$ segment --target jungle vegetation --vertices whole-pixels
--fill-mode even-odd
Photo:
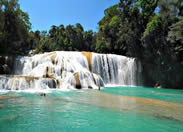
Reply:
[[[102,53],[110,53],[134,57],[141,61],[143,69],[144,84],[147,86],[151,86],[160,85],[165,88],[183,88],[183,14],[183,0],[120,0],[120,2],[108,8],[104,12],[105,16],[98,22],[98,31],[94,32],[91,30],[85,31],[81,24],[63,26],[62,24],[58,26],[54,25],[47,31],[32,31],[28,13],[21,10],[18,0],[0,0],[0,54],[25,55],[32,49],[34,54],[58,50],[56,51],[88,51]]]

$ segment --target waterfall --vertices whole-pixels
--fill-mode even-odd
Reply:
[[[123,56],[108,54],[99,54],[93,53],[92,56],[93,57],[92,62],[92,68],[93,66],[92,72],[93,72],[100,75],[103,79],[105,84],[122,85],[136,85],[136,63],[134,58],[130,58]]]
[[[131,58],[123,56],[116,55],[110,54],[100,54],[89,52],[76,52],[60,51],[51,52],[42,54],[39,54],[29,57],[18,56],[15,61],[15,63],[13,75],[9,76],[5,76],[1,75],[0,78],[0,89],[15,90],[38,89],[48,89],[52,88],[61,89],[65,89],[63,90],[78,88],[76,89],[86,88],[90,88],[97,89],[104,86],[109,85],[136,85],[136,74],[138,69],[135,58]]]

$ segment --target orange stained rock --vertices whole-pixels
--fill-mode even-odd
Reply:
[[[44,77],[40,77],[28,76],[15,76],[11,79],[13,79],[18,82],[16,82],[17,87],[19,85],[19,81],[15,79],[24,79],[30,86],[31,82],[31,81],[40,80],[38,79],[45,78],[50,80],[54,80],[55,78],[49,75],[48,74],[46,78],[46,75],[42,76]],[[60,84],[59,85],[60,87]],[[17,89],[18,91],[18,88]]]
[[[46,72],[44,76],[43,74],[43,78],[49,78],[54,79],[55,77],[54,70],[52,68],[47,66],[46,69],[45,73]]]
[[[41,78],[39,77],[27,76],[16,76],[13,78],[23,78],[28,81],[33,80],[39,80]]]
[[[0,95],[0,100],[3,100],[11,98],[16,98],[18,96],[14,95]]]
[[[60,88],[61,84],[59,80],[56,80],[57,84],[57,87]]]
[[[52,64],[55,64],[56,53],[52,55],[51,56],[51,60]]]
[[[125,96],[118,96],[121,98],[125,98],[129,100],[133,100],[137,102],[140,102],[150,104],[160,105],[169,106],[173,106],[178,104],[174,103],[173,103],[165,101],[158,100],[154,99],[142,98],[135,97]]]
[[[41,77],[37,77],[27,76],[14,76],[13,79],[24,79],[30,86],[30,82],[34,80],[39,80],[40,78]],[[18,81],[17,84],[19,83]]]
[[[84,52],[86,51],[82,52],[82,53],[87,59],[90,72],[92,72],[92,53],[90,52]]]
[[[56,51],[48,53],[47,53],[42,56],[42,60],[43,59],[49,56],[56,55]]]
[[[92,70],[92,53],[91,52],[87,52],[83,51],[82,54],[87,58],[89,69],[92,75],[93,81],[94,79],[94,82],[96,85],[96,81],[93,75]]]
[[[81,86],[80,79],[79,78],[79,74],[78,73],[74,73],[74,75],[76,82],[76,88],[80,88]]]

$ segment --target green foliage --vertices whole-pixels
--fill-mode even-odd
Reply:
[[[154,15],[154,12],[157,6],[158,0],[144,1],[146,0],[121,0],[119,4],[113,6],[105,10],[105,15],[103,19],[99,22],[99,31],[97,36],[96,51],[98,52],[111,53],[115,53],[124,55],[137,57],[141,57],[141,50],[143,50],[141,42],[141,37],[143,34],[149,19]]]
[[[161,21],[159,16],[157,15],[153,17],[151,21],[147,24],[147,28],[145,29],[144,36],[145,37],[153,32],[158,28],[161,28],[162,24],[161,26]]]
[[[165,17],[171,16],[172,17],[176,17],[180,16],[179,17],[183,15],[183,1],[181,0],[160,0],[158,4],[160,9],[160,14]]]
[[[172,49],[175,54],[177,59],[181,62],[182,65],[183,63],[183,19],[181,19],[181,20],[174,24],[173,24],[169,27],[170,31],[168,33],[167,39],[168,41],[171,45]]]
[[[118,14],[119,14],[118,5],[115,5],[105,10],[105,15],[103,19],[98,23],[99,25],[99,31],[96,38],[96,50],[97,52],[108,53],[118,53],[119,55],[119,45],[117,41],[117,33],[119,32],[119,28],[120,20]]]
[[[29,18],[27,13],[23,12],[20,8],[19,3],[18,5],[18,0],[0,0],[0,50],[1,54],[20,54],[25,53],[27,46],[28,31],[29,31],[31,27],[31,23],[29,22]]]
[[[183,36],[182,27],[182,20],[180,20],[182,12],[182,6],[183,4],[181,0],[141,0],[120,0],[120,3],[109,8],[105,10],[105,15],[99,23],[99,32],[97,33],[96,46],[96,51],[103,53],[114,53],[128,56],[132,56],[137,58],[141,60],[143,67],[143,74],[145,77],[145,84],[153,87],[156,83],[160,84],[164,87],[168,87],[181,88],[182,84],[181,81],[183,78],[183,67],[182,69],[183,59],[182,53],[183,49],[182,40]]]
[[[147,0],[149,1],[145,0],[138,0],[137,5],[139,5],[139,6],[141,10],[141,15],[143,16],[143,20],[145,20],[147,22],[148,21],[150,17],[154,15],[154,12],[156,8],[159,1],[160,0]]]
[[[34,46],[32,46],[33,50],[35,48],[34,53],[38,53],[63,50],[71,51],[75,50],[76,51],[93,51],[95,48],[95,34],[90,30],[85,32],[81,24],[77,23],[76,25],[69,25],[65,27],[63,25],[57,26],[53,25],[49,31],[49,33],[48,34],[44,33],[40,33],[40,31],[36,31],[34,34],[34,37],[32,41],[30,41]]]
[[[181,19],[181,20],[176,23],[175,23],[170,26],[170,30],[168,34],[168,39],[167,37],[168,41],[170,41],[172,43],[176,44],[179,43],[183,44],[183,36],[182,38],[183,32],[183,19]]]
[[[149,72],[151,75],[152,80],[159,83],[165,87],[167,87],[164,82],[166,80],[167,82],[167,79],[165,75],[167,69],[169,69],[169,62],[171,58],[170,59],[169,49],[166,40],[166,35],[165,37],[166,32],[167,31],[163,28],[166,23],[164,22],[160,16],[154,16],[152,20],[147,24],[147,27],[142,38],[142,41],[144,49],[143,59],[146,66],[147,64],[151,65],[151,69],[147,69],[146,73],[147,72]]]
[[[142,39],[143,47],[144,47],[143,62],[146,68],[148,66],[146,65],[151,65],[150,69],[146,69],[146,70],[149,74],[149,78],[151,75],[151,80],[160,84],[164,87],[170,87],[179,88],[183,85],[181,80],[183,79],[183,70],[181,64],[181,62],[179,58],[181,58],[181,44],[177,42],[181,41],[180,40],[176,41],[176,39],[181,38],[183,37],[183,34],[179,33],[181,32],[181,21],[177,23],[170,26],[173,22],[174,24],[174,19],[172,19],[173,16],[164,17],[164,15],[161,14],[154,16],[152,20],[148,23]],[[177,44],[172,44],[175,43]]]

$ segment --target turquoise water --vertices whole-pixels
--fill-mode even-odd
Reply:
[[[183,132],[183,91],[177,90],[156,89],[136,87],[131,88],[123,87],[115,87],[111,88],[105,88],[100,91],[95,90],[69,91],[71,92],[53,91],[45,97],[40,97],[38,93],[33,93],[35,94],[14,92],[4,93],[0,93],[0,132],[64,132],[112,132],[176,132]]]
[[[117,95],[126,96],[131,96],[147,98],[157,99],[166,101],[177,102],[183,103],[183,90],[164,89],[147,88],[141,87],[123,87],[121,90],[121,87],[109,88],[111,87],[107,87],[102,91],[105,92]]]

